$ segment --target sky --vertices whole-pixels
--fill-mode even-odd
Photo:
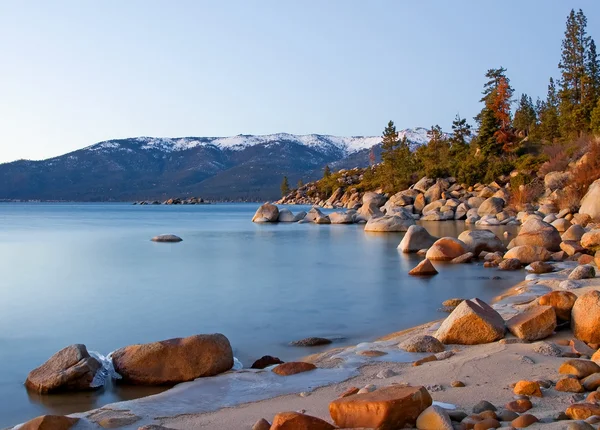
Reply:
[[[600,42],[600,0],[505,0],[419,0],[304,0],[292,1],[270,0],[114,0],[92,1],[70,0],[0,0],[0,163],[20,159],[42,159],[66,153],[104,140],[138,136],[222,136],[286,132],[298,134],[380,135],[388,120],[393,120],[399,129],[437,124],[448,130],[456,113],[471,120],[481,108],[478,102],[487,69],[504,66],[515,90],[515,99],[524,91],[535,98],[545,96],[549,76],[559,77],[557,66],[566,18],[571,8],[582,8],[588,19],[588,33]]]

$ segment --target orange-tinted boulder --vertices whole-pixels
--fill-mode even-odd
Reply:
[[[577,378],[570,377],[566,377],[561,379],[556,383],[555,388],[557,391],[566,392],[581,393],[585,391],[585,390],[581,383]]]
[[[213,376],[231,369],[233,365],[233,352],[228,339],[223,334],[209,334],[207,335],[197,335],[184,338],[178,338],[145,344],[132,345],[116,350],[112,355],[114,368],[123,378],[123,382],[141,385],[169,385],[192,380],[200,377]]]
[[[540,387],[537,381],[533,381],[521,380],[515,385],[514,389],[514,393],[518,395],[523,395],[539,397],[543,397]]]
[[[488,343],[501,339],[505,333],[505,324],[500,314],[484,302],[478,299],[462,301],[444,321],[436,332],[435,337],[442,342],[446,344],[464,344],[468,345]]]
[[[467,251],[465,244],[461,241],[457,239],[449,237],[444,237],[437,240],[428,250],[426,254],[426,258],[432,261],[449,261],[466,253]]]
[[[330,414],[337,426],[341,428],[358,428],[362,427],[389,430],[405,427],[407,425],[414,425],[419,415],[432,404],[432,398],[426,389],[422,386],[412,387],[391,386],[379,389],[370,393],[358,394],[348,397],[335,400],[329,404]]]
[[[272,371],[277,374],[281,376],[287,376],[308,371],[316,369],[316,367],[314,364],[305,362],[288,362],[279,365],[273,368]]]
[[[591,403],[578,403],[574,404],[567,408],[566,414],[570,419],[575,420],[584,420],[594,415],[600,415],[600,405],[595,404]]]
[[[542,296],[538,300],[538,304],[545,306],[551,306],[554,308],[557,318],[564,321],[569,321],[571,318],[571,311],[578,296],[573,293],[568,291],[553,291]]]
[[[413,276],[429,276],[434,275],[439,273],[432,264],[429,259],[425,259],[416,266],[411,270],[408,273]]]
[[[600,330],[597,329],[600,327],[600,291],[592,290],[578,297],[572,309],[571,316],[571,326],[575,337],[587,343],[600,343]]]
[[[20,427],[20,430],[67,430],[74,426],[79,420],[79,418],[72,418],[64,416],[50,415],[45,415],[33,419],[27,422]]]
[[[321,419],[307,415],[295,412],[282,412],[275,415],[271,426],[271,430],[332,430],[336,428],[329,423]]]
[[[564,374],[568,374],[576,376],[578,378],[584,378],[595,373],[600,372],[600,366],[593,361],[589,360],[577,359],[571,359],[564,362],[559,368],[559,373]]]
[[[551,335],[556,327],[557,323],[554,308],[551,306],[535,306],[522,313],[515,316],[506,322],[506,326],[511,333],[517,337],[524,340],[531,341],[543,339]]]

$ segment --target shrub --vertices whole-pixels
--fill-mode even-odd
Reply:
[[[544,184],[540,179],[536,178],[528,183],[516,185],[519,180],[525,180],[525,175],[520,179],[515,179],[519,177],[512,178],[515,180],[515,187],[513,187],[511,179],[511,192],[510,205],[515,207],[519,210],[523,210],[527,204],[534,203],[544,192]]]

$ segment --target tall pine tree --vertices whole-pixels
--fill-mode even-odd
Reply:
[[[479,129],[477,139],[477,143],[484,156],[495,155],[500,154],[503,150],[508,150],[514,139],[512,132],[510,105],[512,102],[512,96],[514,91],[510,85],[510,80],[505,76],[506,69],[502,67],[498,69],[491,69],[487,71],[486,76],[488,80],[484,85],[483,96],[481,100],[484,104],[483,109],[475,118],[479,125]]]
[[[287,176],[284,176],[280,187],[281,193],[282,197],[283,196],[287,195],[290,191],[289,183],[288,180]]]
[[[399,155],[398,154],[399,144],[398,133],[393,121],[390,120],[384,130],[382,136],[382,151],[381,155],[382,159],[382,164],[381,168],[383,188],[389,191],[396,189],[396,167],[397,169]]]
[[[550,78],[548,88],[546,100],[542,102],[538,109],[539,125],[537,129],[540,138],[545,141],[551,143],[558,139],[560,136],[559,111],[559,102],[555,85],[553,78]]]
[[[513,125],[515,129],[523,133],[524,136],[528,136],[532,127],[535,126],[537,118],[536,111],[532,99],[527,94],[523,93],[521,96],[517,109],[514,116]]]

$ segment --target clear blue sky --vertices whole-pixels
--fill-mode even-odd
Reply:
[[[571,8],[582,8],[588,17],[588,31],[600,43],[600,0],[487,1],[329,0],[216,0],[212,1],[92,0],[0,0],[0,162],[22,158],[39,159],[62,154],[106,139],[136,136],[218,136],[283,132],[346,135],[379,135],[390,118],[401,128],[439,124],[447,130],[456,112],[471,119],[480,108],[478,103],[486,69],[505,66],[517,96],[524,91],[535,97],[545,95],[549,75],[556,76],[565,21]]]

